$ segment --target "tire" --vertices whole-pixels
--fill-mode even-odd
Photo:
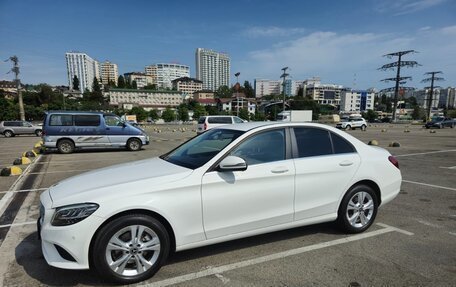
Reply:
[[[127,140],[127,144],[126,146],[129,151],[138,151],[140,150],[142,146],[142,142],[138,139],[134,138]]]
[[[364,131],[366,130],[367,126],[363,124],[361,127],[361,130]]]
[[[443,129],[444,127],[443,123],[442,125],[441,123],[439,126],[439,129]]]
[[[65,154],[69,154],[73,152],[74,150],[74,144],[71,140],[65,139],[58,141],[57,146],[58,149],[60,153]]]
[[[347,125],[345,129],[347,130],[351,130],[353,128],[349,125]]]
[[[378,210],[378,200],[377,196],[372,188],[366,185],[356,185],[349,190],[345,195],[338,210],[338,216],[337,223],[342,230],[349,233],[359,233],[364,231],[370,227],[374,221]],[[359,204],[360,199],[362,200],[363,204]]]
[[[41,129],[37,129],[36,131],[35,129],[35,135],[39,137],[41,137],[43,133]]]
[[[14,133],[12,131],[8,130],[4,131],[3,135],[6,137],[14,137]]]
[[[123,284],[131,284],[145,280],[153,276],[166,261],[170,250],[170,238],[168,232],[161,222],[150,216],[139,214],[130,214],[115,219],[101,228],[95,237],[93,243],[93,248],[91,254],[91,265],[102,277],[111,282]],[[132,238],[132,231],[138,232],[137,236]]]

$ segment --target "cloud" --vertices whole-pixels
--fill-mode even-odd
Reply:
[[[252,27],[248,28],[242,33],[243,35],[251,38],[270,37],[279,37],[290,36],[303,33],[307,30],[303,28],[284,28],[273,26],[269,26],[271,27]]]
[[[374,9],[381,13],[392,12],[394,16],[399,16],[403,15],[410,14],[428,9],[435,6],[442,4],[448,0],[388,0],[386,1],[380,1]]]
[[[239,62],[239,69],[246,77],[278,79],[281,72],[281,68],[286,66],[290,67],[290,75],[297,80],[301,80],[315,76],[320,76],[323,82],[329,83],[340,84],[351,87],[355,81],[358,88],[368,88],[374,86],[378,87],[382,85],[379,81],[383,78],[394,76],[389,72],[382,72],[377,70],[381,65],[394,61],[381,56],[389,53],[404,50],[414,49],[420,52],[416,54],[407,55],[404,60],[415,60],[422,64],[421,68],[404,69],[403,74],[415,77],[411,85],[419,85],[419,81],[425,71],[436,69],[444,71],[446,78],[454,80],[456,76],[455,60],[456,56],[456,37],[445,37],[445,35],[456,33],[456,25],[434,29],[430,28],[407,35],[398,34],[350,33],[346,34],[329,31],[321,31],[298,37],[293,40],[274,43],[269,48],[251,51],[243,62]],[[456,84],[447,82],[452,85]]]

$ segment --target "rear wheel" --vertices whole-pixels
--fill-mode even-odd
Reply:
[[[3,133],[5,137],[13,137],[14,135],[14,133],[12,131],[8,130],[7,131],[3,131],[5,132]]]
[[[42,130],[39,129],[35,131],[36,136],[41,137],[42,135]]]
[[[94,267],[100,275],[110,281],[125,284],[130,284],[148,279],[154,275],[166,261],[169,253],[170,245],[170,239],[166,229],[159,221],[152,217],[140,214],[130,214],[113,220],[102,228],[94,239],[93,249],[91,253],[92,267]]]
[[[378,199],[373,189],[366,185],[356,185],[347,192],[342,201],[338,213],[338,223],[340,228],[349,233],[359,233],[364,231],[370,227],[376,217],[378,206]]]
[[[57,147],[60,153],[65,154],[69,154],[73,152],[74,150],[74,143],[70,140],[66,139],[62,139],[64,140],[60,140],[57,144]]]
[[[129,139],[127,143],[127,149],[131,151],[137,151],[141,149],[142,145],[141,141],[139,139],[133,138],[131,139]]]
[[[353,128],[349,125],[347,125],[346,128],[347,130],[351,130]]]
[[[366,130],[366,125],[363,124],[361,127],[361,130],[364,131]]]

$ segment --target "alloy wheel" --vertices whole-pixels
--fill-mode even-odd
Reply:
[[[348,202],[346,210],[346,217],[348,221],[351,226],[357,228],[361,228],[369,224],[371,220],[374,213],[374,202],[371,195],[368,192],[362,191],[356,193],[352,196]]]

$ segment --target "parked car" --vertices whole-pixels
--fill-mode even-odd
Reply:
[[[216,116],[203,116],[199,118],[197,128],[197,133],[199,134],[204,132],[215,127],[218,127],[223,125],[232,124],[242,123],[246,122],[246,121],[236,116],[231,116],[220,115]]]
[[[364,118],[360,117],[361,118],[349,118],[348,120],[344,120],[337,124],[336,127],[336,128],[343,129],[349,129],[347,130],[359,128],[363,130],[364,130],[367,128],[367,124]]]
[[[149,144],[149,138],[145,132],[141,129],[121,120],[119,117],[113,114],[106,114],[99,112],[82,112],[78,111],[74,112],[68,111],[50,111],[45,114],[45,118],[43,124],[43,145],[48,148],[57,148],[60,153],[72,153],[76,148],[97,147],[124,147],[132,151],[140,150],[142,146]]]
[[[439,128],[439,129],[447,127],[454,128],[456,125],[456,120],[451,118],[438,117],[440,118],[436,118],[431,121],[426,123],[425,126],[426,129],[435,128]]]
[[[15,135],[34,134],[39,137],[42,135],[42,127],[38,126],[26,121],[3,121],[1,122],[0,123],[0,133],[4,135],[6,137],[14,137]]]
[[[397,160],[385,149],[365,144],[349,134],[323,124],[299,123],[254,122],[242,124],[227,125],[209,130],[193,138],[171,151],[158,157],[91,171],[68,179],[52,186],[41,194],[38,226],[44,258],[52,266],[68,269],[94,269],[107,280],[127,284],[149,279],[165,263],[169,253],[279,230],[336,220],[340,228],[350,233],[364,232],[373,223],[379,207],[394,199],[400,191],[401,174]]]

